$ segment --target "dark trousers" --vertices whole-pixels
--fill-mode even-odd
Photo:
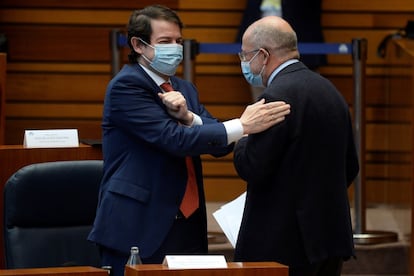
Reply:
[[[201,211],[199,209],[187,219],[183,218],[182,216],[178,215],[169,233],[159,249],[150,257],[141,259],[144,264],[157,264],[162,263],[165,255],[196,254],[208,254],[208,249],[207,236],[205,228],[205,217]],[[112,266],[112,276],[124,276],[124,268],[129,256],[105,247],[100,247],[101,255],[101,262],[102,266]]]
[[[342,266],[343,262],[343,258],[330,258],[307,266],[299,267],[289,267],[289,276],[340,276],[341,274]]]
[[[143,259],[143,263],[150,263],[154,264],[163,262],[165,255],[177,255],[204,254],[208,254],[208,246],[206,228],[206,218],[200,210],[198,210],[187,219],[180,214],[178,214],[174,224],[160,248],[150,257]]]

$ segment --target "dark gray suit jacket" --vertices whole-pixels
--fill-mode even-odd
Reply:
[[[267,101],[283,100],[291,105],[291,112],[283,122],[262,133],[248,136],[236,144],[234,155],[234,163],[238,173],[248,183],[245,209],[235,253],[235,261],[275,261],[291,266],[301,265],[319,261],[334,256],[347,258],[354,255],[353,238],[347,189],[358,173],[359,168],[357,154],[354,143],[353,130],[348,106],[342,96],[329,81],[309,69],[303,63],[299,62],[290,65],[281,71],[264,91],[264,96]]]

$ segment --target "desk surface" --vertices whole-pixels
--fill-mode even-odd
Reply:
[[[108,276],[108,271],[98,268],[91,267],[85,266],[79,266],[77,267],[60,267],[42,268],[20,269],[4,269],[0,270],[0,276],[9,276],[13,275],[17,276],[24,275],[36,276],[51,275],[64,276],[68,275],[73,276]]]

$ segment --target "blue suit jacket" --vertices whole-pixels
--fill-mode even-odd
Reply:
[[[175,77],[171,77],[172,86],[184,95],[189,109],[200,116],[204,122],[202,126],[187,127],[180,125],[169,116],[157,93],[162,91],[138,64],[134,65],[125,65],[119,73],[112,79],[107,88],[104,105],[102,126],[103,130],[103,143],[104,173],[99,196],[99,200],[95,222],[88,239],[98,244],[128,254],[131,246],[137,245],[140,249],[140,255],[144,258],[150,257],[160,246],[174,221],[184,192],[187,178],[185,156],[193,156],[200,196],[200,205],[205,216],[205,201],[203,189],[201,164],[199,155],[208,153],[217,156],[225,155],[233,149],[227,145],[227,136],[224,125],[211,116],[198,101],[197,91],[191,83]],[[204,228],[207,236],[206,219]]]

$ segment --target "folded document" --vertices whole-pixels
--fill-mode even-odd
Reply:
[[[212,214],[223,231],[230,243],[235,247],[243,214],[244,206],[245,204],[246,192],[238,197],[232,201],[222,206],[216,211]]]

